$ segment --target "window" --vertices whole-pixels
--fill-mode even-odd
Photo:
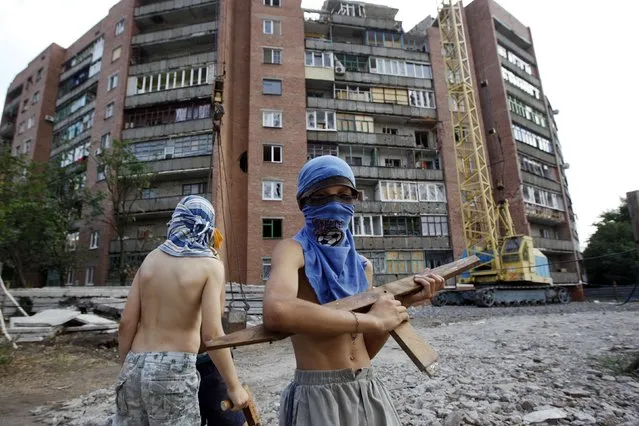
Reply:
[[[387,202],[392,201],[405,201],[414,202],[418,201],[417,183],[413,182],[400,182],[380,181],[379,185],[380,197],[381,201]]]
[[[305,65],[312,67],[320,67],[333,68],[333,56],[332,52],[306,51],[305,54]]]
[[[406,89],[386,88],[379,87],[371,88],[372,101],[382,103],[393,104],[408,105],[408,93]]]
[[[27,129],[30,129],[34,127],[35,123],[35,115],[29,117],[27,121]]]
[[[142,190],[141,198],[144,199],[152,199],[157,198],[157,189],[155,188],[146,188]]]
[[[415,107],[426,108],[435,108],[435,97],[434,92],[426,90],[409,90],[410,105]]]
[[[66,284],[68,285],[72,285],[75,284],[76,269],[70,269],[67,274],[67,280]]]
[[[114,102],[112,102],[108,104],[105,109],[105,119],[107,119],[111,118],[114,114]]]
[[[263,231],[263,239],[278,239],[282,238],[282,225],[283,219],[262,219]]]
[[[271,258],[269,257],[266,257],[262,258],[262,279],[266,281],[270,278],[271,266]]]
[[[355,132],[374,133],[374,122],[373,117],[356,115],[344,114],[337,114],[337,130],[345,132]]]
[[[381,218],[380,216],[369,216],[357,215],[352,218],[351,225],[351,231],[354,236],[381,236],[383,235],[382,231]]]
[[[397,128],[393,128],[384,126],[383,128],[382,126],[382,133],[385,134],[394,135],[398,135],[399,129]]]
[[[107,91],[110,91],[118,86],[119,80],[119,73],[114,73],[108,77],[107,86]]]
[[[263,127],[278,128],[282,127],[282,111],[262,111],[263,117]]]
[[[207,183],[205,182],[199,182],[201,183],[183,184],[182,187],[182,195],[194,195],[203,194],[207,192]]]
[[[40,92],[38,91],[34,93],[32,97],[32,104],[37,104],[39,102],[40,98]]]
[[[24,132],[25,131],[25,127],[26,123],[24,121],[20,123],[18,127],[18,134],[20,134]]]
[[[520,156],[521,169],[523,170],[548,179],[557,180],[556,172],[555,168],[529,158],[524,156]]]
[[[282,145],[276,145],[265,144],[263,147],[263,162],[282,163]]]
[[[338,156],[338,147],[335,145],[328,145],[310,144],[310,142],[307,146],[307,160],[310,160],[319,156],[328,155]]]
[[[420,222],[419,217],[403,217],[383,217],[383,231],[385,236],[420,236]]]
[[[16,145],[15,148],[14,155],[17,156],[21,154],[21,145]]]
[[[409,274],[422,272],[425,268],[424,255],[424,251],[414,251],[410,252],[386,252],[386,272],[390,274]]]
[[[265,19],[267,20],[263,20],[263,32],[264,34],[275,35],[281,35],[281,21],[277,20],[271,20]]]
[[[403,36],[399,33],[394,33],[375,31],[367,31],[367,35],[366,40],[368,45],[391,48],[402,48],[402,42]]]
[[[123,18],[116,24],[115,29],[115,36],[117,36],[123,33],[125,28],[125,19]]]
[[[365,17],[365,5],[356,3],[345,2],[341,2],[340,6],[340,10],[338,12],[339,16],[340,15],[359,17]]]
[[[278,181],[263,181],[262,188],[262,200],[282,200],[283,198],[282,191],[283,193],[283,183]]]
[[[120,46],[119,46],[112,50],[112,62],[113,62],[119,59],[121,55],[122,51],[122,47]]]
[[[415,141],[417,146],[421,146],[427,148],[434,148],[436,145],[436,136],[434,133],[423,131],[415,131]]]
[[[264,0],[264,5],[272,7],[280,7],[281,5],[281,0]]]
[[[23,153],[26,154],[30,153],[31,151],[32,140],[31,139],[24,141],[23,149]]]
[[[336,130],[336,116],[334,111],[307,111],[307,130],[329,130],[333,131]]]
[[[398,168],[402,167],[401,163],[401,159],[393,158],[385,158],[384,161],[384,167],[391,167]]]
[[[432,237],[448,236],[448,221],[446,216],[422,216],[421,219],[422,231],[422,235]]]
[[[369,88],[357,86],[336,86],[334,93],[335,99],[348,100],[360,101],[365,102],[371,102],[371,91]]]
[[[563,211],[564,209],[563,201],[561,195],[535,187],[528,185],[524,185],[523,188],[524,201],[528,203],[533,204],[552,209]]]
[[[432,70],[430,65],[425,63],[409,62],[393,59],[379,58],[371,57],[369,60],[369,69],[371,73],[411,77],[416,78],[432,78]]]
[[[418,184],[419,190],[419,200],[425,202],[446,202],[446,197],[444,188],[444,184],[436,183],[429,183],[421,182]]]
[[[89,249],[97,249],[99,246],[100,239],[100,235],[99,231],[92,231],[90,237],[90,244]]]
[[[268,95],[282,95],[282,81],[277,79],[263,79],[263,94]]]
[[[527,119],[542,127],[547,127],[547,124],[545,116],[542,112],[536,110],[518,99],[511,96],[508,96],[509,109],[514,113]]]
[[[521,78],[511,71],[503,67],[501,69],[504,80],[524,91],[535,98],[540,99],[540,91],[536,87],[525,80]]]
[[[530,75],[533,75],[532,66],[512,52],[509,51],[504,47],[498,44],[497,49],[500,56],[506,59],[510,62]]]
[[[263,55],[264,59],[263,60],[264,64],[281,64],[282,60],[281,55],[282,51],[281,49],[271,48],[263,48]]]
[[[94,285],[94,279],[95,267],[91,266],[86,268],[85,277],[85,285],[89,286]]]
[[[514,139],[527,144],[548,153],[553,153],[552,145],[551,141],[527,130],[519,126],[513,124],[512,127]]]
[[[111,142],[112,142],[110,133],[107,133],[101,136],[101,140],[100,147],[103,149],[107,149],[111,147]]]
[[[198,65],[200,66],[188,67],[177,70],[167,71],[139,76],[132,78],[132,93],[127,93],[132,95],[148,93],[206,84],[210,84],[213,80],[215,73],[215,69],[214,65]]]
[[[97,169],[97,173],[96,180],[98,182],[106,179],[106,166],[104,165],[98,165]]]
[[[41,68],[37,71],[36,76],[36,82],[39,82],[41,80],[43,72],[43,68]]]

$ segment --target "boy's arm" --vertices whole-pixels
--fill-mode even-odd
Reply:
[[[268,330],[297,334],[336,335],[356,332],[367,333],[393,329],[407,317],[405,309],[390,296],[381,297],[368,314],[357,313],[357,322],[351,312],[332,309],[297,298],[299,285],[298,272],[304,265],[304,258],[302,248],[296,241],[289,239],[280,242],[273,251],[271,275],[266,285],[264,300],[264,324]]]
[[[208,278],[203,290],[201,306],[202,318],[202,326],[201,331],[202,343],[225,334],[222,326],[223,304],[221,301],[225,292],[224,283],[224,268],[221,262],[217,260],[213,260],[209,270]],[[242,387],[233,362],[229,348],[211,351],[207,351],[222,377],[230,393]]]
[[[119,332],[118,336],[119,352],[121,366],[124,363],[126,356],[130,350],[137,331],[141,310],[141,303],[139,287],[139,270],[135,275],[119,324]]]
[[[370,359],[372,360],[381,349],[384,345],[390,336],[389,332],[385,331],[374,333],[376,332],[365,333],[363,336],[366,348]],[[366,264],[366,274],[368,281],[369,285],[369,289],[373,288],[373,269],[372,262],[368,259],[365,258],[367,263]]]

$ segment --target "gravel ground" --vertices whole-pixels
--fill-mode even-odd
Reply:
[[[391,340],[373,362],[378,373],[389,389],[404,425],[514,425],[518,424],[639,425],[639,378],[622,370],[639,356],[639,303],[622,306],[591,303],[573,303],[568,305],[507,308],[429,307],[412,310],[414,324],[440,355],[439,374],[433,379],[420,374],[397,345]],[[234,354],[241,376],[253,391],[264,425],[276,425],[280,392],[293,376],[294,360],[289,341],[239,348]],[[39,424],[72,425],[105,425],[113,411],[113,390],[105,389],[54,407],[41,407],[33,412]]]

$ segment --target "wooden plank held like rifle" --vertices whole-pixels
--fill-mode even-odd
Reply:
[[[397,297],[410,295],[420,291],[422,287],[411,276],[369,290],[352,296],[324,304],[323,306],[335,309],[360,312],[367,312],[382,293],[387,292]],[[419,370],[432,376],[437,358],[437,354],[420,336],[410,323],[404,322],[390,333],[415,364]],[[269,331],[263,324],[248,328],[205,342],[207,350],[211,350],[277,341],[289,337],[293,333],[284,333]],[[433,269],[430,272],[441,276],[445,279],[449,279],[473,268],[481,262],[477,256],[471,256]]]

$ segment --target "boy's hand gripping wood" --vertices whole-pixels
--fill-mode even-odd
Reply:
[[[374,304],[381,293],[387,292],[397,297],[406,296],[419,292],[422,288],[420,284],[416,284],[412,276],[383,285],[361,293],[322,305],[334,309],[362,312],[366,312]],[[432,367],[437,357],[433,349],[426,343],[412,326],[406,321],[390,333],[420,370],[432,376],[433,371]],[[212,350],[281,340],[292,335],[288,333],[281,333],[269,331],[262,325],[251,327],[205,342],[207,350]],[[474,255],[433,269],[429,271],[446,279],[451,278],[471,269],[480,263],[479,258]]]
[[[243,412],[246,419],[246,424],[249,426],[261,426],[260,418],[255,404],[247,385],[243,385],[244,389],[246,390],[249,395],[249,401],[247,407],[243,408]],[[220,405],[222,411],[226,411],[233,408],[233,403],[229,400],[223,400]]]

